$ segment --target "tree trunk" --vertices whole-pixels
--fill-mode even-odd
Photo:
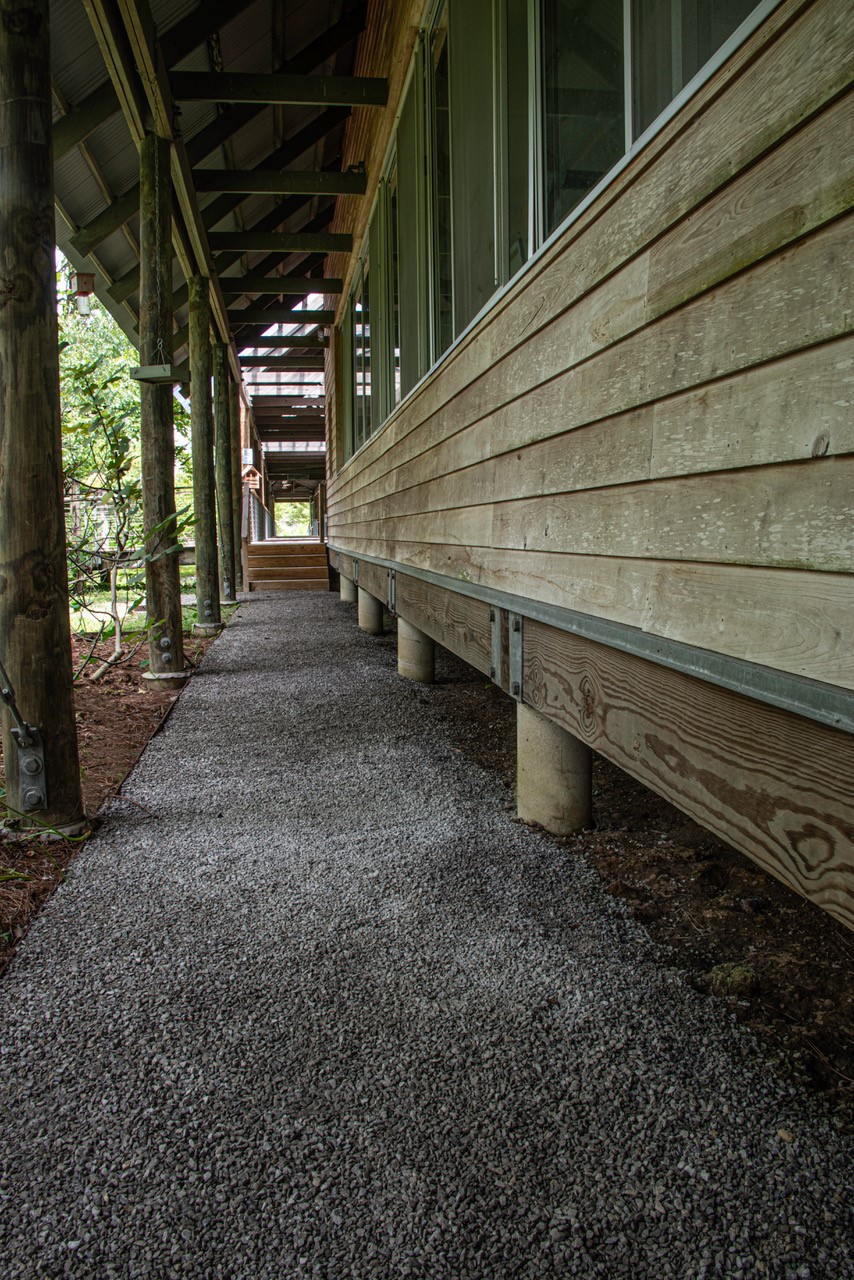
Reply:
[[[179,678],[184,673],[184,664],[174,481],[174,435],[171,385],[142,382],[141,387],[141,451],[148,624],[151,629],[149,637],[150,672]],[[140,223],[141,227],[140,324],[140,352],[142,365],[172,363],[172,278],[170,143],[154,134],[147,134],[140,148]]]
[[[210,318],[209,279],[195,275],[189,282],[189,330],[191,385],[191,418],[194,504],[195,512],[196,598],[197,622],[201,628],[218,626],[221,619],[217,555],[215,479],[214,470],[214,430],[211,397],[212,355],[210,337]]]
[[[9,807],[23,813],[41,795],[25,820],[63,826],[80,822],[83,817],[74,712],[62,475],[56,292],[48,0],[0,0],[0,655],[7,668],[23,719],[38,729],[44,745],[44,773],[23,774],[8,712],[3,714],[3,743]]]

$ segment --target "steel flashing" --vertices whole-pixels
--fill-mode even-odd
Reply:
[[[626,624],[527,598],[421,568],[360,553],[361,558],[466,596],[477,599],[616,650],[629,653],[660,665],[850,734],[854,734],[854,690],[822,682],[642,631]],[[333,548],[349,555],[353,554],[330,543]]]

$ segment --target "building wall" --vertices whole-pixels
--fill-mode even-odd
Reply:
[[[329,481],[328,541],[340,551],[434,574],[570,610],[844,690],[854,688],[852,529],[854,525],[854,339],[851,335],[854,171],[851,12],[847,0],[782,4],[540,259],[535,261],[345,466],[336,453]],[[844,918],[854,919],[851,777],[839,767],[854,764],[851,735],[757,703],[580,639],[556,652],[543,637],[540,657],[559,687],[538,691],[555,715],[633,772]],[[604,703],[620,702],[621,728],[604,713],[584,731],[583,665]],[[642,689],[649,703],[671,708],[646,725]],[[685,718],[701,715],[689,747],[681,741]],[[526,624],[526,657],[535,650],[536,624]],[[328,402],[338,395],[331,362]],[[780,756],[769,768],[770,733]]]

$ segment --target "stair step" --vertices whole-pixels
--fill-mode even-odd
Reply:
[[[322,569],[325,573],[327,569],[327,562],[325,557],[274,557],[266,556],[258,559],[249,559],[248,564],[250,572],[263,570],[269,568],[280,568],[297,571],[304,568]]]
[[[315,567],[305,567],[296,569],[275,566],[267,568],[255,570],[250,569],[249,576],[250,581],[262,579],[277,580],[295,580],[299,579],[328,581],[328,573],[325,566]]]
[[[315,579],[307,580],[270,580],[261,579],[249,581],[249,592],[256,591],[312,590],[319,591],[329,591],[328,580]]]

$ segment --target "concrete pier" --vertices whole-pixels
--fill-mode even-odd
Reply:
[[[566,835],[590,826],[592,801],[591,782],[591,751],[589,747],[536,709],[519,702],[517,709],[517,814],[523,821],[534,822],[556,835]]]

